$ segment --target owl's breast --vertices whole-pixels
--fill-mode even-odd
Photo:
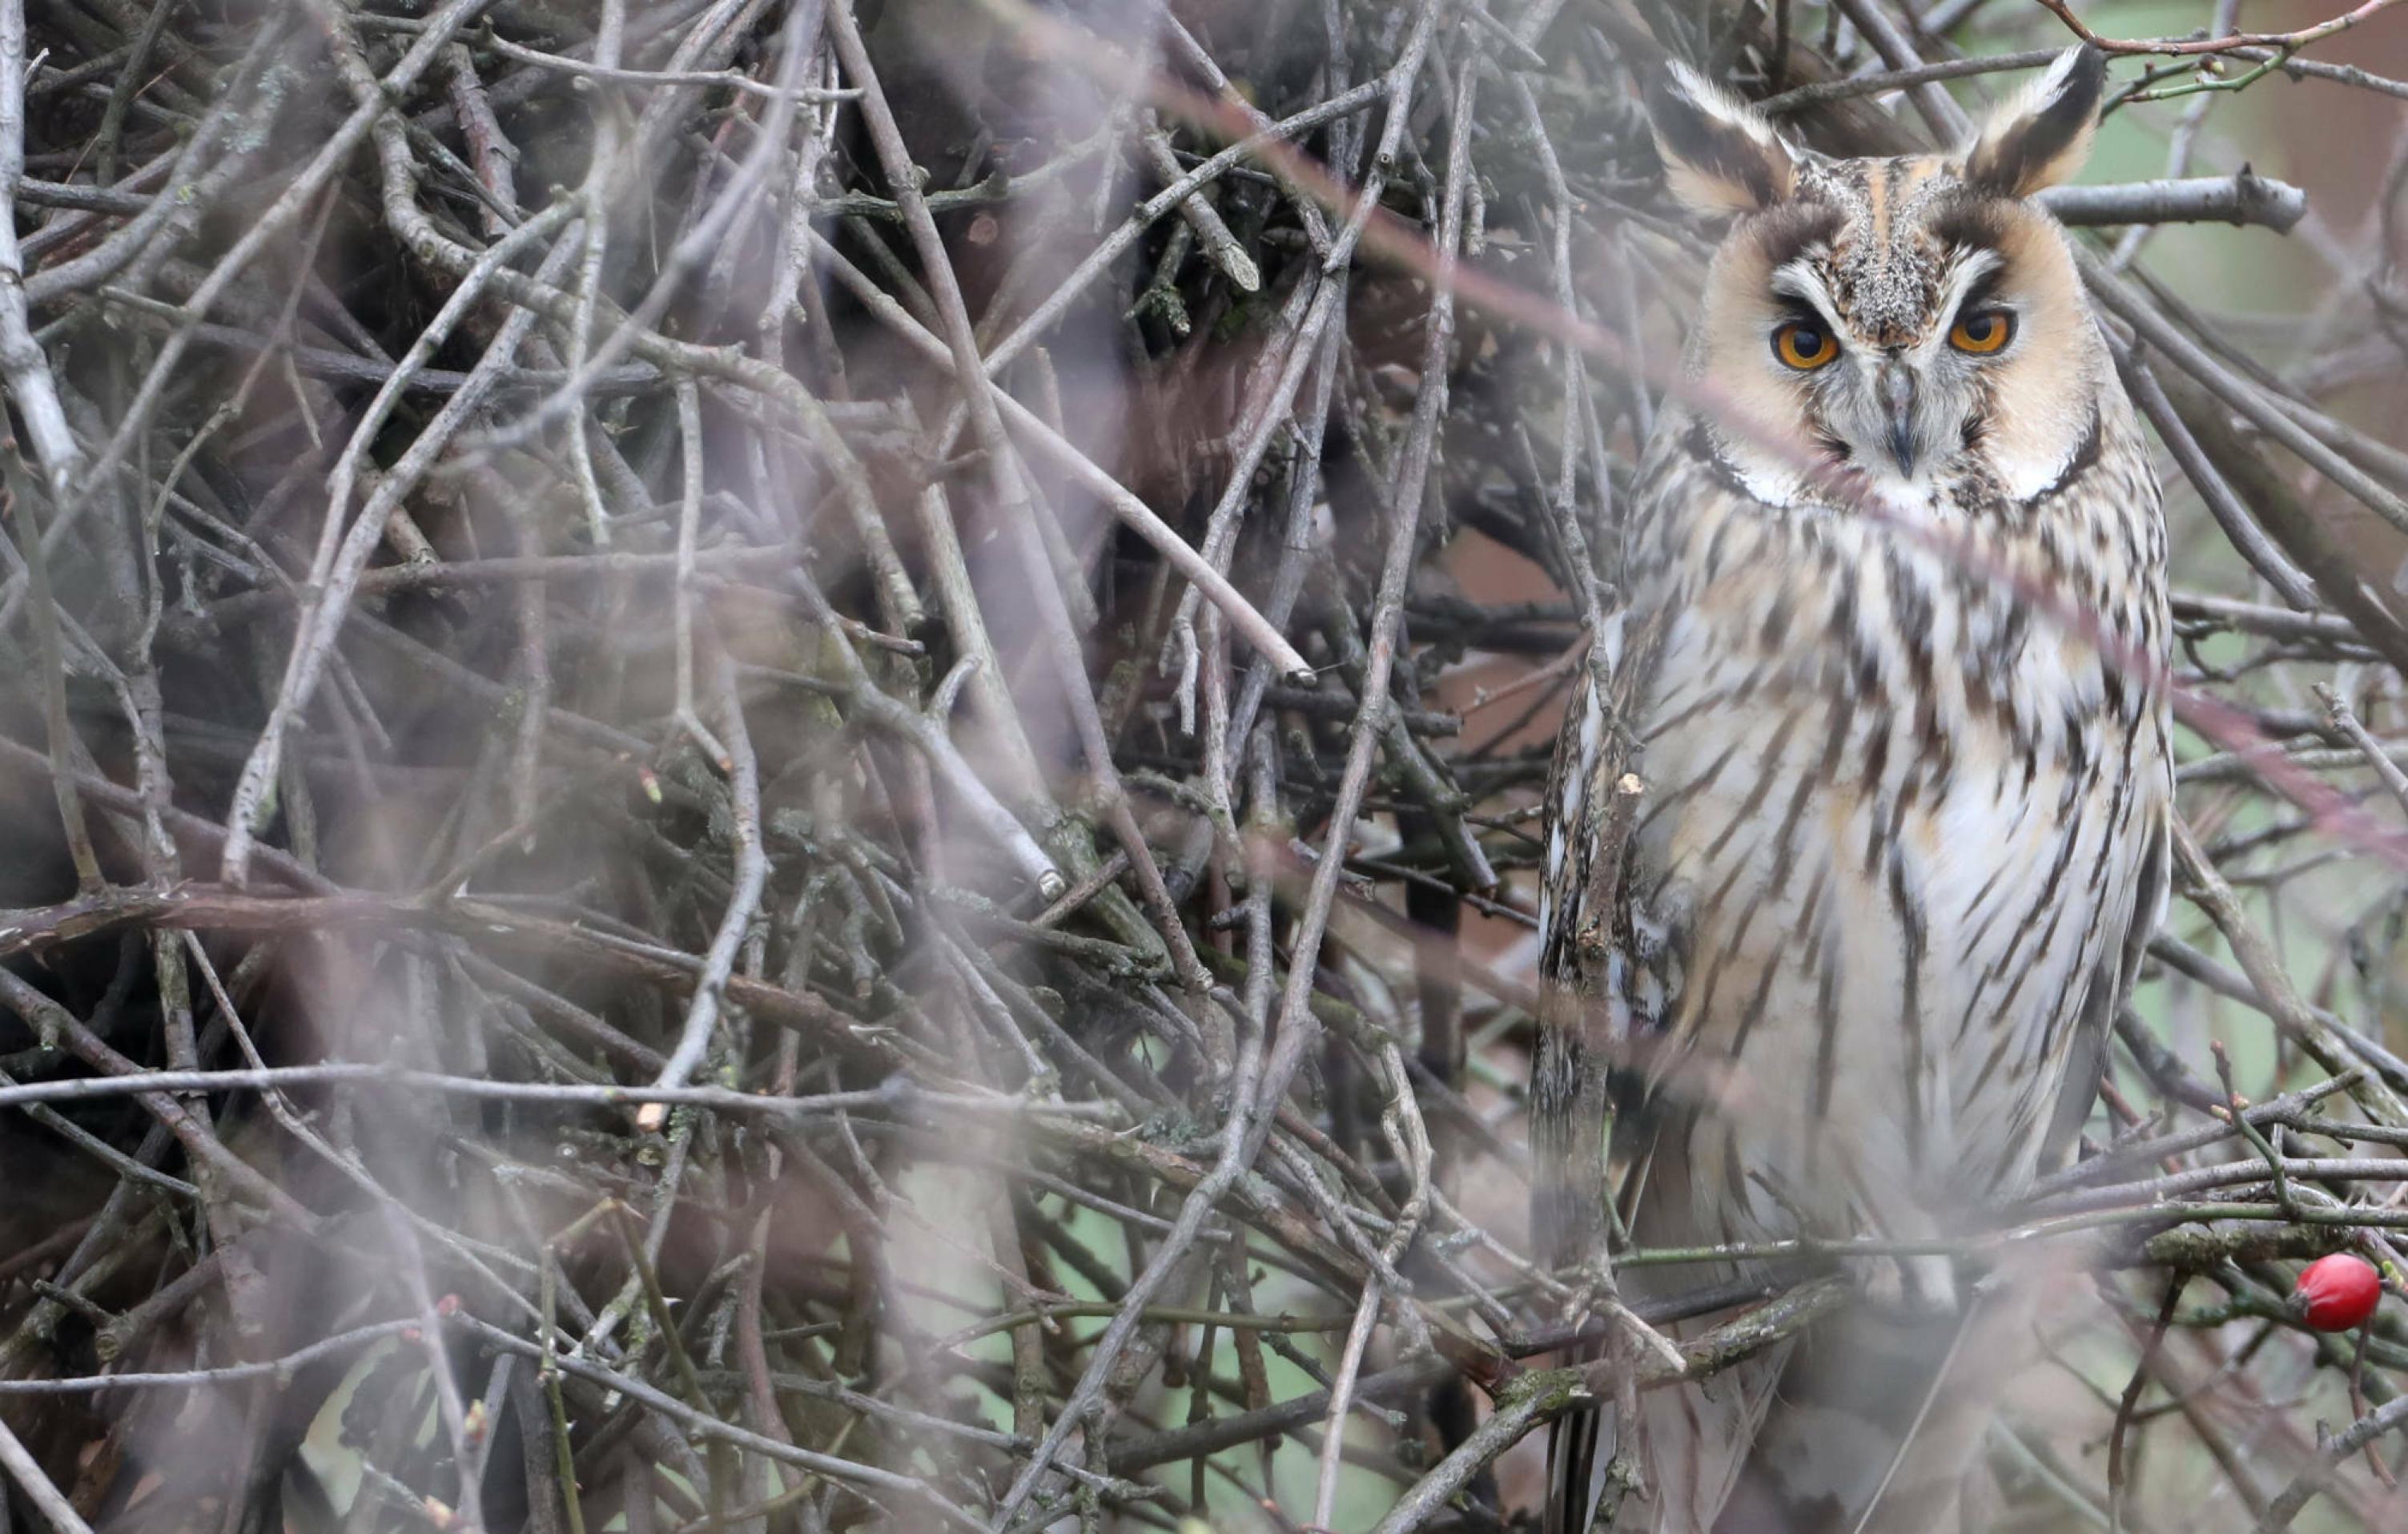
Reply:
[[[1689,1157],[1700,1201],[1750,1213],[1732,1233],[1784,1228],[1801,1209],[1856,1228],[1919,1229],[2028,1179],[2089,985],[2113,961],[2132,914],[2143,847],[2170,794],[2163,707],[2080,638],[2032,617],[2014,595],[1860,520],[1779,518],[1727,501],[1698,517],[1655,575],[1648,598],[1667,606],[1666,638],[1644,714],[1640,862],[1650,905],[1679,913],[1686,934],[1685,976],[1657,1084],[1705,1108]],[[2129,574],[2135,628],[2159,590],[2145,568]],[[1904,1197],[1914,1213],[1867,1207]]]

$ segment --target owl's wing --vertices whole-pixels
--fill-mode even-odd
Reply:
[[[1658,609],[1617,614],[1596,635],[1559,733],[1545,817],[1545,880],[1541,892],[1541,1016],[1531,1080],[1533,1172],[1532,1237],[1541,1258],[1552,1269],[1606,1273],[1617,1070],[1633,1039],[1656,1027],[1669,1008],[1678,978],[1663,931],[1637,908],[1636,830],[1641,804],[1637,716],[1652,684],[1667,616]],[[1593,1407],[1561,1417],[1550,1429],[1546,1534],[1585,1530],[1603,1442],[1604,1412]]]
[[[2070,1052],[2065,1082],[2041,1147],[2039,1168],[2044,1173],[2071,1161],[2097,1093],[2114,1023],[2135,986],[2150,938],[2161,921],[2169,896],[2172,849],[2165,810],[2161,806],[2148,828],[2130,914],[2121,939],[2105,953],[2086,987]]]
[[[1668,409],[1642,457],[1625,519],[1612,536],[1606,563],[1622,606],[1600,620],[1559,729],[1544,810],[1544,867],[1540,899],[1541,1006],[1531,1075],[1532,1238],[1537,1255],[1555,1269],[1584,1268],[1602,1274],[1612,1210],[1609,1168],[1618,1096],[1637,1078],[1632,1048],[1660,1032],[1675,1005],[1686,934],[1642,907],[1653,883],[1636,865],[1644,807],[1643,712],[1657,684],[1659,662],[1677,609],[1660,537],[1703,494],[1721,489],[1697,475],[1696,436]]]
[[[1653,679],[1666,616],[1660,611],[1617,613],[1592,640],[1589,657],[1559,730],[1545,823],[1545,882],[1541,896],[1541,1018],[1532,1074],[1533,1239],[1542,1259],[1557,1269],[1602,1263],[1610,1192],[1607,1165],[1615,1070],[1627,1065],[1627,1045],[1653,1030],[1668,1011],[1677,974],[1664,933],[1636,904],[1636,828],[1641,802],[1637,714]]]

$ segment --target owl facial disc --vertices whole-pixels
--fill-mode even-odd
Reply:
[[[2093,425],[2082,405],[2114,374],[2060,227],[2031,197],[2080,168],[2103,90],[2103,63],[2094,51],[2073,49],[1997,114],[1970,149],[1956,154],[1838,160],[1788,142],[1760,115],[1677,65],[1650,104],[1671,189],[1697,211],[1733,220],[1707,279],[1702,318],[1689,348],[1684,404],[1702,420],[1727,466],[1770,504],[1825,499],[1834,472],[1862,473],[1915,513],[2028,498],[2078,460]]]

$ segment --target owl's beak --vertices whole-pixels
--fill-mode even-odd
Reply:
[[[1885,415],[1889,435],[1888,446],[1903,478],[1912,478],[1915,460],[1915,435],[1914,414],[1916,392],[1914,374],[1901,359],[1894,356],[1883,362],[1876,375],[1876,388]]]

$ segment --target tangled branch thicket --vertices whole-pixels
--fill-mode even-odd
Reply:
[[[653,0],[0,0],[0,365],[8,391],[0,675],[0,1516],[77,1532],[1122,1527],[1491,1529],[1531,1515],[1533,1430],[1580,1400],[1712,1370],[1846,1302],[1879,1243],[1828,1245],[1825,1277],[1648,1312],[1678,1341],[1558,1369],[1549,1355],[1601,1326],[1586,1279],[1522,1257],[1536,804],[1606,548],[1709,245],[1665,197],[1636,89],[1670,56],[1700,62],[1823,150],[1878,154],[1959,141],[1969,114],[2080,33],[2112,55],[2111,173],[2055,194],[2157,443],[2174,525],[2184,747],[2180,884],[2078,1162],[1958,1254],[2055,1264],[2031,1376],[2004,1382],[1989,1454],[2017,1528],[2401,1528],[2408,1308],[2327,1336],[2284,1303],[2302,1260],[2353,1249],[2402,1286],[2408,615],[2400,594],[2408,136],[2391,0],[2246,31],[2236,6],[1412,1]],[[2306,98],[2384,127],[2317,152],[2373,164],[2366,205],[2335,208],[2276,179],[2263,103]]]

